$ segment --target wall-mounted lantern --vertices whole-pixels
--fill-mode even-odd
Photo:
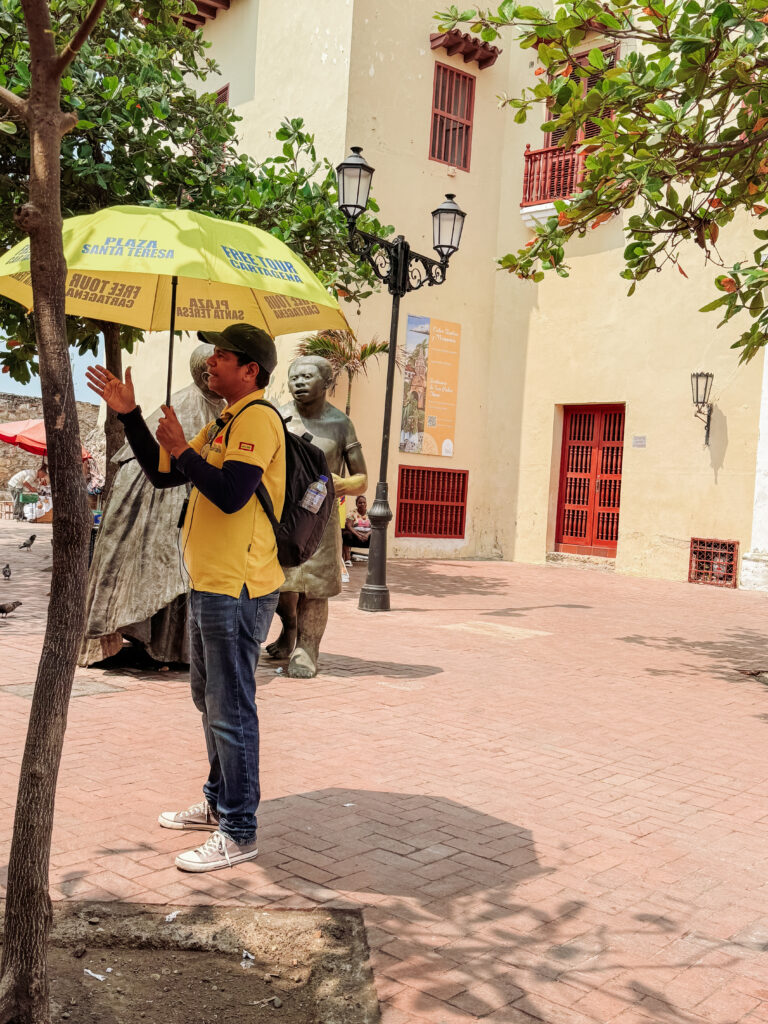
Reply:
[[[714,373],[698,371],[691,374],[692,399],[696,410],[694,415],[705,423],[705,446],[709,445],[712,410],[713,406],[710,401],[710,396],[714,377]]]

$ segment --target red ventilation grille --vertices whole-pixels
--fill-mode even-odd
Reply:
[[[737,583],[739,541],[726,541],[714,539],[692,538],[690,548],[689,574],[688,578],[689,582],[736,589]]]
[[[397,514],[395,536],[413,537],[463,538],[465,534],[466,506],[468,482],[468,471],[434,469],[423,467],[399,466]]]
[[[436,63],[435,69],[431,134],[430,141],[430,159],[468,171],[470,166],[471,144],[475,78],[446,65]]]

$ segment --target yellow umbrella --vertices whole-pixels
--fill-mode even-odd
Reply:
[[[123,324],[150,331],[170,329],[166,403],[170,406],[174,330],[222,329],[232,323],[245,322],[263,328],[271,335],[327,329],[350,330],[337,302],[298,256],[272,235],[254,227],[211,217],[186,209],[125,206],[107,208],[95,213],[67,219],[62,228],[67,271],[65,313]],[[33,306],[28,241],[22,241],[0,258],[0,293],[32,310]],[[161,470],[169,469],[169,456],[161,451]]]
[[[183,209],[124,206],[103,209],[97,213],[66,219],[62,230],[67,269],[66,314],[123,324],[150,331],[177,330],[222,329],[235,322],[246,322],[263,328],[271,335],[329,329],[350,330],[338,304],[303,261],[280,240],[257,228]],[[33,309],[28,241],[23,241],[0,257],[0,294]],[[167,398],[170,402],[170,365]]]

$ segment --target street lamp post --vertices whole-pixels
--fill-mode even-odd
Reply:
[[[437,260],[412,251],[403,235],[387,240],[357,228],[357,219],[366,209],[374,169],[366,163],[360,147],[353,147],[350,156],[337,166],[339,207],[347,219],[349,233],[348,246],[355,255],[369,264],[392,296],[392,304],[380,465],[374,503],[369,512],[371,527],[367,580],[360,592],[359,609],[369,611],[389,611],[390,596],[386,581],[387,529],[392,513],[388,500],[387,474],[400,301],[404,295],[425,285],[439,285],[444,282],[450,257],[459,247],[465,214],[455,202],[453,194],[447,194],[445,200],[433,213],[433,247],[441,258]]]

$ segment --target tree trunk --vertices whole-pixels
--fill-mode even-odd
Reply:
[[[105,483],[103,492],[102,507],[106,507],[110,489],[118,467],[111,462],[112,458],[123,444],[125,439],[123,428],[114,411],[107,407],[105,427],[106,449]],[[117,323],[103,322],[101,326],[105,341],[105,363],[107,370],[122,380],[122,358],[120,342],[120,327]]]
[[[348,383],[348,389],[346,401],[346,414],[348,418],[350,416],[351,404],[351,390],[353,378],[353,374],[347,369]]]
[[[31,152],[29,202],[18,211],[19,225],[29,233],[35,322],[53,504],[53,571],[47,624],[32,703],[18,791],[8,875],[4,941],[0,982],[0,1023],[49,1024],[47,945],[51,922],[51,903],[48,891],[50,850],[55,794],[76,660],[84,627],[89,519],[81,462],[80,439],[65,327],[65,264],[62,246],[60,196],[60,141],[64,130],[59,95],[59,78],[47,4],[35,0],[21,0],[30,38],[32,80],[28,118]],[[33,39],[43,40],[47,32],[49,42],[33,47]]]

